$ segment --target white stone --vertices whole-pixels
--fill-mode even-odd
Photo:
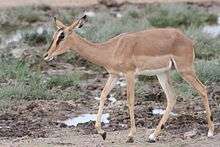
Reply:
[[[150,133],[149,140],[154,141],[156,141],[156,138],[154,133],[152,133],[151,135]]]

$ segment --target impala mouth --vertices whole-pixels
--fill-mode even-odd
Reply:
[[[47,52],[44,56],[44,60],[46,61],[50,61],[54,59],[54,57],[50,57]]]
[[[49,57],[51,58],[47,57],[43,59],[46,61],[51,61],[55,58],[53,57]]]

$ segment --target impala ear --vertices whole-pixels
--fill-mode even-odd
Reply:
[[[70,29],[80,28],[85,24],[87,20],[87,16],[85,15],[79,19],[78,20],[73,22],[70,26]]]
[[[59,29],[64,28],[67,26],[65,25],[60,21],[55,18],[57,17],[54,17],[54,22],[55,26]]]
[[[85,15],[79,19],[79,25],[76,27],[81,28],[87,21],[87,15]]]

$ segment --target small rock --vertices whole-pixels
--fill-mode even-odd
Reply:
[[[184,138],[187,138],[185,139],[190,138],[191,138],[195,136],[196,136],[197,132],[194,128],[192,131],[187,131],[189,132],[184,133]]]
[[[63,128],[69,127],[64,123],[60,123],[60,127]]]
[[[137,125],[141,127],[142,127],[146,124],[145,123],[144,119],[140,119],[137,121]]]

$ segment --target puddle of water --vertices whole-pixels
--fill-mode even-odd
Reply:
[[[70,127],[71,126],[77,126],[77,125],[82,123],[86,123],[90,121],[95,121],[96,119],[96,114],[82,114],[76,117],[71,118],[64,121],[63,123]],[[105,123],[105,124],[109,123],[108,117],[109,119],[110,115],[107,113],[105,114],[103,114],[101,118],[101,122]]]
[[[220,35],[220,25],[209,25],[211,26],[206,26],[203,28],[203,32],[208,34],[212,37],[216,37]]]
[[[214,38],[219,36],[220,34],[220,17],[218,17],[217,21],[217,25],[208,25],[204,27],[202,31],[205,33],[209,34],[211,37],[215,37]]]
[[[166,111],[160,108],[156,108],[152,110],[152,113],[155,115],[163,115],[165,112]],[[171,112],[170,114],[174,116],[176,116],[178,114]]]

